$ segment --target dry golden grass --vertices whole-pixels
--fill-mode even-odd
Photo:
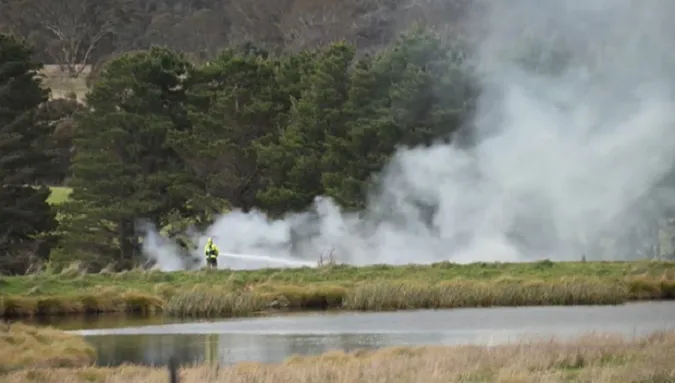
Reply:
[[[44,296],[40,297],[12,295],[0,296],[0,317],[8,318],[59,315],[70,315],[119,312],[149,314],[162,311],[164,303],[161,297],[155,295],[133,290],[122,290],[111,288],[100,288],[91,293],[78,295],[54,296]]]
[[[241,363],[231,367],[196,366],[182,369],[180,375],[182,383],[222,382],[231,383],[416,383],[483,382],[522,383],[578,382],[611,383],[633,382],[675,382],[675,332],[662,332],[638,339],[628,340],[616,335],[591,335],[567,342],[550,340],[524,342],[517,344],[492,347],[474,346],[448,347],[400,347],[371,351],[360,351],[351,353],[333,352],[313,357],[294,357],[281,364]],[[28,369],[4,375],[3,383],[29,382],[58,383],[95,382],[120,383],[132,382],[165,383],[169,380],[167,370],[135,366],[124,366],[116,368]]]
[[[332,285],[304,286],[262,284],[243,291],[231,291],[199,285],[171,297],[165,307],[168,314],[175,316],[222,317],[240,316],[261,311],[271,307],[293,310],[338,308],[347,310],[378,311],[409,309],[508,306],[609,304],[617,304],[630,300],[629,286],[613,283],[592,282],[581,280],[563,280],[558,282],[517,282],[507,281],[485,282],[454,282],[424,283],[416,281],[378,281],[357,284],[350,288]]]
[[[90,365],[95,359],[95,350],[79,336],[73,335],[48,327],[39,328],[18,323],[8,324],[0,323],[0,372],[29,367],[70,367]]]
[[[629,292],[626,287],[619,284],[596,282],[581,280],[562,280],[557,282],[523,282],[499,281],[488,283],[450,282],[430,285],[403,283],[379,283],[363,284],[349,291],[344,301],[345,308],[355,310],[394,310],[410,308],[446,308],[469,307],[559,305],[617,304],[629,300]]]

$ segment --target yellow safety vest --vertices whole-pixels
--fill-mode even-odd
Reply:
[[[205,253],[206,257],[211,258],[215,258],[217,253],[217,249],[216,249],[215,245],[211,244],[209,245],[207,245],[205,249]]]

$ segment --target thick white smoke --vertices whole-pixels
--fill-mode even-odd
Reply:
[[[671,170],[675,155],[674,122],[675,44],[674,1],[665,0],[635,1],[630,0],[508,0],[477,2],[468,31],[477,39],[474,61],[483,85],[472,129],[477,143],[468,150],[449,145],[400,150],[382,175],[379,191],[371,197],[368,210],[359,215],[343,214],[330,199],[317,198],[316,211],[270,222],[263,214],[234,212],[221,216],[199,239],[200,248],[208,235],[213,237],[224,253],[265,256],[288,259],[314,260],[332,249],[338,261],[355,264],[389,263],[422,263],[444,260],[459,262],[484,261],[521,261],[531,259],[578,260],[599,238],[619,227],[629,208]],[[170,268],[176,252],[159,244],[151,251],[160,266]],[[272,265],[258,260],[237,264],[221,257],[220,263],[228,267],[259,267]]]

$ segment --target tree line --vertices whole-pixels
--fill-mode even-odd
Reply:
[[[113,263],[119,268],[131,267],[141,260],[137,220],[143,218],[177,236],[189,224],[205,227],[216,215],[228,209],[260,209],[273,216],[306,209],[317,195],[331,196],[346,209],[358,210],[364,206],[366,191],[398,145],[425,145],[437,140],[449,140],[471,113],[476,90],[459,44],[449,45],[429,30],[417,26],[377,53],[358,56],[356,45],[341,41],[291,54],[274,54],[250,43],[222,50],[214,59],[196,64],[185,54],[163,46],[129,52],[107,62],[81,105],[72,100],[48,100],[49,92],[35,75],[41,65],[25,42],[6,34],[0,42],[0,104],[11,106],[0,112],[0,146],[2,169],[1,222],[11,222],[2,240],[0,272],[21,273],[40,260],[63,265],[78,259],[95,270]],[[47,204],[48,186],[63,182],[73,189],[69,199],[56,207]]]
[[[49,100],[49,92],[37,75],[43,63],[28,42],[8,34],[0,36],[0,274],[24,273],[39,264],[57,267],[79,260],[94,271],[112,264],[119,269],[133,267],[142,261],[137,219],[145,219],[175,238],[189,225],[206,228],[218,214],[229,209],[259,209],[274,217],[307,209],[317,195],[331,196],[346,210],[359,211],[365,206],[368,189],[377,183],[376,176],[399,146],[428,145],[438,140],[449,141],[470,137],[465,128],[472,115],[480,89],[467,59],[471,54],[461,38],[450,39],[419,26],[398,35],[391,43],[376,52],[359,54],[357,45],[343,40],[292,53],[277,53],[250,43],[224,48],[213,59],[196,62],[187,53],[161,46],[127,52],[105,62],[82,104],[70,99]],[[633,241],[622,251],[636,253],[644,243],[657,253],[651,221],[633,229],[632,233],[650,239]],[[56,206],[48,204],[49,185],[66,185],[74,190],[67,201]]]
[[[81,71],[81,64],[98,66],[116,55],[133,50],[148,49],[153,45],[162,45],[189,55],[192,59],[211,60],[225,47],[252,41],[274,53],[297,52],[342,39],[354,42],[360,51],[377,50],[392,41],[397,34],[417,22],[438,26],[448,30],[458,28],[471,1],[467,0],[348,0],[331,2],[307,0],[190,0],[0,0],[0,31],[26,37],[34,48],[37,57],[44,63],[61,65],[75,76]]]

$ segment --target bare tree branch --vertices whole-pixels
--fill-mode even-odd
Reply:
[[[92,53],[103,38],[113,33],[116,25],[114,16],[115,12],[115,3],[111,6],[110,2],[99,2],[95,0],[22,0],[23,14],[30,15],[25,22],[30,24],[36,29],[44,31],[48,35],[54,38],[48,51],[57,64],[72,77],[79,76],[90,62]]]

